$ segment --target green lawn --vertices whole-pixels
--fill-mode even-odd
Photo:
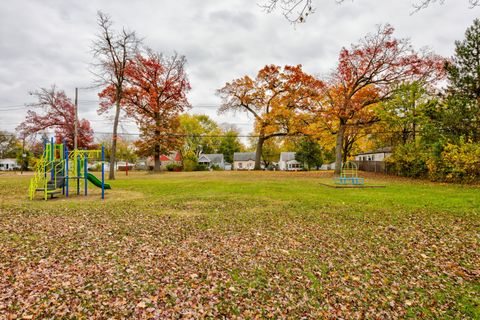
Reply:
[[[0,317],[67,318],[180,318],[303,318],[480,318],[480,188],[456,185],[443,185],[411,180],[367,175],[368,183],[387,185],[382,189],[334,189],[319,185],[332,180],[327,174],[263,172],[198,172],[194,173],[136,174],[113,181],[104,201],[100,201],[98,189],[90,185],[91,196],[85,197],[60,198],[52,201],[27,201],[28,176],[0,175]]]

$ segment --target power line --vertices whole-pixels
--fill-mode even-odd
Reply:
[[[28,106],[24,104],[20,105],[20,104],[18,105],[13,105],[5,106],[1,106],[0,109],[9,108],[15,108],[24,107]]]
[[[25,108],[11,108],[9,109],[0,109],[0,112],[5,112],[10,111],[21,110]]]

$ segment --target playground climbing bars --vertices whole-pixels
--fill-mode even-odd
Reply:
[[[83,183],[84,195],[88,195],[88,181],[101,189],[101,198],[104,199],[105,195],[105,189],[111,189],[110,185],[105,183],[104,165],[105,161],[105,154],[103,144],[101,149],[97,150],[82,150],[76,149],[69,151],[65,142],[60,144],[55,144],[53,138],[48,142],[44,140],[44,150],[42,155],[35,167],[34,177],[31,179],[29,189],[29,198],[33,200],[37,192],[41,192],[43,199],[47,200],[49,196],[52,198],[57,194],[62,194],[69,198],[70,187],[72,180],[76,182],[76,193],[80,196],[80,184]],[[92,174],[88,172],[88,160],[101,160],[101,181]]]

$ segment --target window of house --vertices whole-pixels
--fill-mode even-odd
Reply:
[[[239,161],[238,168],[242,168],[242,163],[240,162]]]

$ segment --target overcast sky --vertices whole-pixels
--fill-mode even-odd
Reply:
[[[93,61],[91,46],[97,32],[96,13],[99,9],[111,16],[117,28],[124,26],[144,38],[144,43],[158,52],[171,53],[174,49],[188,58],[188,73],[192,88],[189,98],[194,108],[189,112],[208,114],[218,121],[237,124],[244,135],[251,130],[250,119],[244,115],[217,115],[215,107],[220,103],[214,92],[228,81],[246,74],[253,76],[266,64],[291,65],[302,64],[307,72],[318,75],[324,74],[334,68],[340,47],[348,46],[369,32],[373,32],[377,24],[390,22],[396,29],[396,37],[409,37],[416,48],[429,47],[437,53],[448,57],[453,54],[455,40],[462,39],[466,29],[480,12],[480,8],[468,9],[468,0],[447,0],[444,5],[435,4],[411,16],[413,0],[356,0],[339,5],[333,0],[316,0],[316,13],[310,17],[307,23],[293,27],[279,13],[265,14],[258,4],[262,0],[142,0],[78,1],[56,0],[5,0],[1,2],[0,19],[0,130],[12,131],[25,118],[26,110],[22,105],[33,101],[29,93],[41,87],[49,87],[54,84],[73,99],[75,87],[85,88],[92,85],[94,79],[88,65]],[[98,89],[79,89],[79,117],[89,119],[97,132],[111,132],[111,119],[96,114]],[[137,132],[135,125],[125,120],[122,131],[132,133]]]

